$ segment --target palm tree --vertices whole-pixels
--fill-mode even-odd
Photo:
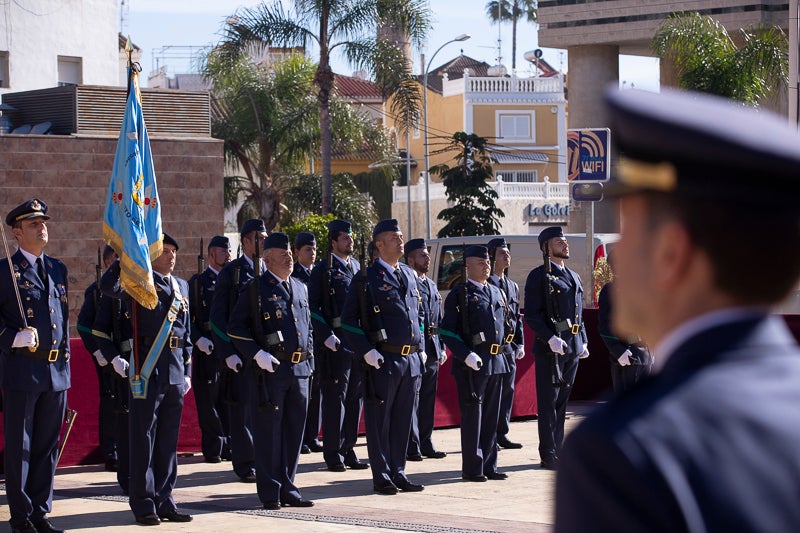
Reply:
[[[512,72],[516,66],[517,22],[524,17],[527,22],[533,23],[537,22],[537,0],[492,0],[486,4],[486,13],[493,23],[511,22],[512,26]]]
[[[692,12],[673,14],[662,23],[651,43],[651,48],[663,60],[671,62],[677,71],[679,87],[722,96],[741,101],[754,106],[788,84],[788,41],[785,34],[777,27],[760,27],[748,30],[742,29],[732,37],[721,23],[711,17]]]
[[[331,213],[332,199],[331,153],[332,140],[330,103],[335,78],[330,63],[331,53],[339,48],[350,65],[373,74],[376,83],[382,87],[386,94],[394,94],[398,87],[412,87],[410,66],[395,43],[377,35],[376,28],[388,25],[403,28],[414,46],[421,47],[430,26],[430,14],[426,0],[293,0],[293,9],[287,12],[280,1],[274,0],[269,4],[263,3],[254,8],[239,10],[227,26],[221,47],[228,54],[234,56],[241,54],[256,42],[276,47],[299,46],[304,47],[314,42],[319,50],[319,59],[314,78],[317,89],[322,170],[322,213]],[[407,101],[409,106],[420,100],[418,96]],[[402,110],[402,102],[393,105]],[[398,97],[403,98],[407,90]]]

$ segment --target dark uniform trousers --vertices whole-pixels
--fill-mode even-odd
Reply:
[[[407,480],[405,472],[406,456],[415,399],[420,384],[422,365],[418,350],[422,349],[421,343],[419,298],[414,271],[402,264],[398,265],[404,279],[402,288],[394,271],[387,270],[382,262],[376,261],[367,270],[367,282],[371,287],[374,298],[372,304],[378,306],[380,313],[367,312],[380,322],[362,326],[359,297],[360,280],[351,284],[346,297],[342,318],[343,329],[348,342],[359,359],[376,346],[369,341],[367,334],[375,328],[384,328],[388,339],[376,347],[385,359],[380,369],[365,367],[364,389],[365,407],[364,411],[369,459],[374,485],[381,486],[389,482],[399,483]],[[393,353],[385,346],[408,346],[408,354]]]
[[[317,444],[317,439],[319,435],[321,427],[321,402],[322,398],[320,380],[319,369],[315,364],[315,369],[310,379],[309,388],[309,402],[303,440],[304,444]],[[292,276],[302,282],[308,287],[310,280],[310,271],[304,267],[299,263],[295,263],[293,269]],[[315,358],[319,352],[318,347],[315,352]]]
[[[553,297],[561,320],[570,319],[578,333],[568,329],[559,333],[568,346],[564,355],[554,355],[547,342],[556,332],[548,319],[544,288],[544,267],[538,267],[529,273],[525,288],[525,320],[535,333],[533,349],[535,360],[538,416],[539,450],[540,458],[544,461],[557,461],[564,437],[564,426],[568,399],[573,386],[578,366],[578,358],[588,340],[582,322],[582,305],[583,292],[580,277],[568,268],[563,271],[553,263],[552,274]],[[562,375],[562,385],[553,385],[553,360],[554,356]]]
[[[442,324],[442,336],[454,359],[452,371],[457,387],[461,420],[462,476],[477,476],[497,472],[497,431],[502,389],[502,376],[509,372],[507,359],[500,349],[505,335],[505,299],[500,290],[488,283],[482,288],[467,280],[468,322],[465,328],[462,314],[463,284],[456,285],[447,296]],[[470,352],[477,354],[484,363],[477,372],[466,365],[465,361]],[[473,346],[472,340],[482,332],[484,341]]]
[[[413,411],[412,426],[407,451],[408,455],[433,454],[436,450],[432,441],[439,370],[439,361],[444,348],[439,333],[430,333],[438,330],[442,316],[441,297],[433,281],[427,277],[423,279],[417,279],[421,300],[424,323],[425,352],[427,359],[423,368],[419,390],[415,402],[415,407]]]
[[[246,476],[255,469],[255,455],[250,416],[250,388],[247,374],[249,369],[247,359],[242,357],[243,368],[236,374],[226,367],[225,360],[229,355],[238,354],[227,333],[229,318],[238,295],[246,284],[253,279],[253,266],[244,256],[243,256],[225,265],[218,276],[210,311],[210,323],[215,347],[214,356],[219,360],[220,374],[220,384],[222,401],[227,404],[229,431],[229,443],[233,470],[240,477]],[[239,281],[238,286],[234,286],[234,269],[238,270]]]
[[[228,419],[227,406],[222,400],[220,389],[221,362],[219,356],[213,351],[209,355],[194,347],[193,352],[192,377],[193,389],[201,435],[201,449],[205,458],[221,457],[229,454],[228,442]],[[218,275],[212,270],[208,268],[199,275],[195,274],[189,281],[192,316],[191,338],[193,345],[202,337],[212,340],[209,318],[210,309]],[[195,293],[199,283],[199,294]]]
[[[339,316],[330,316],[329,305],[323,299],[332,297],[325,290],[325,276],[329,275],[327,259],[322,261],[312,270],[308,288],[314,331],[314,341],[318,358],[317,365],[322,396],[322,409],[323,457],[328,466],[341,464],[346,460],[357,459],[353,450],[357,440],[363,401],[362,383],[363,371],[360,364],[340,328],[330,326],[336,318],[340,318],[348,288],[351,284],[355,273],[359,272],[359,265],[350,257],[351,270],[338,260],[333,258],[333,266],[330,270],[330,286]],[[341,342],[339,349],[334,352],[325,347],[324,342],[332,334],[336,334]]]
[[[181,421],[185,376],[190,375],[191,345],[189,333],[190,321],[188,295],[188,284],[183,280],[174,276],[170,276],[177,286],[182,300],[178,314],[172,325],[170,336],[176,347],[171,349],[168,342],[162,349],[149,380],[146,397],[141,399],[129,398],[130,492],[129,504],[136,517],[151,514],[169,514],[177,509],[171,494],[177,478],[177,453],[178,433]],[[154,309],[149,310],[137,304],[134,309],[130,299],[132,320],[136,321],[136,330],[139,337],[137,344],[137,362],[142,365],[150,348],[150,341],[155,338],[166,316],[173,297],[173,283],[158,273],[153,273],[159,302]],[[119,283],[119,260],[106,271],[101,280],[101,287],[108,296],[125,297]]]
[[[309,390],[308,383],[313,370],[312,336],[307,291],[304,283],[289,277],[290,292],[285,289],[268,270],[259,280],[260,311],[255,310],[251,293],[256,287],[252,284],[242,292],[230,317],[228,334],[236,347],[249,361],[249,369],[246,375],[250,389],[250,409],[256,454],[255,459],[257,491],[261,503],[293,501],[302,497],[294,482],[305,427]],[[253,359],[261,348],[281,361],[273,373],[261,370]],[[284,341],[278,345],[261,346],[254,338],[262,336],[266,339],[277,331],[282,333]],[[300,354],[296,363],[291,361],[293,353]],[[253,312],[259,317],[254,325]],[[262,332],[253,332],[256,327],[262,328]]]
[[[47,285],[38,276],[35,265],[30,264],[19,249],[11,258],[28,325],[37,329],[39,337],[39,350],[34,353],[25,348],[19,349],[12,348],[15,335],[24,327],[15,295],[7,259],[0,261],[0,374],[2,380],[4,435],[5,448],[4,459],[6,493],[12,527],[22,526],[26,520],[38,521],[51,511],[53,481],[56,465],[59,434],[64,418],[66,403],[66,391],[70,386],[70,378],[68,334],[67,270],[62,262],[48,256],[43,256],[48,279]],[[56,356],[53,362],[47,361],[51,353]]]

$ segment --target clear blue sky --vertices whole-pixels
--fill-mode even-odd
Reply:
[[[208,46],[218,42],[225,19],[240,7],[251,7],[261,2],[252,0],[125,0],[123,31],[143,50],[142,65],[144,73],[148,74],[158,66],[165,65],[164,61],[157,62],[153,50],[168,46]],[[498,26],[491,24],[485,13],[486,0],[430,0],[433,17],[433,29],[426,52],[428,56],[441,45],[459,34],[466,33],[472,35],[471,40],[449,44],[436,57],[432,67],[440,65],[463,50],[469,56],[493,65],[497,62]],[[620,79],[639,88],[658,90],[658,64],[656,59],[621,56]],[[522,21],[518,26],[517,49],[517,69],[523,76],[529,66],[522,56],[527,51],[538,48],[536,26]],[[500,29],[502,63],[510,69],[511,64],[511,25],[503,25]],[[544,58],[557,70],[567,71],[567,51],[544,48]],[[171,73],[185,72],[187,68],[178,57],[167,57],[166,65]],[[334,57],[334,70],[344,74],[351,74],[351,70],[343,60]],[[420,72],[418,61],[414,67],[416,72]]]

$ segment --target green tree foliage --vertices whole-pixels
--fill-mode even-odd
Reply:
[[[492,0],[486,4],[486,14],[493,23],[511,22],[512,26],[512,69],[516,69],[517,28],[518,21],[524,18],[528,23],[536,23],[538,15],[536,0]]]
[[[446,191],[447,200],[452,206],[441,211],[437,218],[448,222],[438,233],[438,237],[447,237],[481,235],[499,235],[500,219],[506,215],[494,204],[499,195],[487,182],[492,176],[492,161],[486,150],[487,139],[476,135],[457,131],[452,138],[451,144],[443,151],[458,151],[457,155],[452,159],[457,163],[452,168],[445,164],[433,166],[429,172],[440,176]]]
[[[331,53],[339,50],[351,66],[371,73],[385,95],[393,95],[398,89],[413,87],[415,96],[409,100],[409,88],[400,92],[399,99],[407,99],[392,105],[394,109],[406,110],[419,98],[418,88],[411,78],[410,66],[394,41],[377,36],[377,28],[386,26],[402,29],[417,48],[424,42],[430,25],[430,12],[425,0],[294,0],[288,3],[274,0],[249,9],[240,9],[229,20],[221,46],[224,53],[234,57],[241,55],[255,44],[265,44],[275,47],[301,46],[305,49],[311,42],[319,52],[319,60],[314,76],[318,107],[322,180],[321,204],[323,213],[332,213],[333,201],[331,162],[332,153],[331,98],[334,87],[334,77],[330,63]],[[283,4],[290,4],[290,9],[285,9]]]
[[[315,235],[317,243],[317,258],[324,257],[328,250],[327,233],[327,224],[336,218],[333,214],[322,215],[312,214],[304,218],[299,220],[294,224],[282,227],[284,233],[288,235],[293,244],[298,233],[303,232],[310,232]]]
[[[664,21],[651,42],[651,48],[661,59],[671,62],[676,68],[679,86],[683,88],[723,96],[755,106],[762,102],[776,91],[788,83],[788,41],[785,34],[777,27],[761,27],[747,30],[743,29],[731,36],[721,23],[711,17],[694,12],[673,14]]]

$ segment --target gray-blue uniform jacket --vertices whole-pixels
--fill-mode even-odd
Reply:
[[[503,350],[507,357],[515,359],[515,352],[518,347],[524,347],[523,324],[520,312],[520,294],[518,284],[506,275],[501,280],[497,275],[492,275],[487,281],[491,284],[499,288],[503,294],[506,302],[506,327],[505,325],[506,336],[504,340]]]
[[[442,300],[437,288],[433,280],[427,277],[423,279],[417,277],[417,281],[421,304],[421,310],[423,318],[425,345],[425,352],[428,357],[426,365],[432,364],[440,359],[442,352],[445,348],[443,341],[441,339],[439,329],[443,314],[442,307]]]
[[[237,353],[227,333],[229,329],[228,322],[234,306],[243,287],[253,279],[254,273],[252,265],[245,257],[241,256],[225,265],[218,275],[213,298],[211,304],[209,318],[210,327],[213,335],[212,340],[215,347],[213,354],[223,362],[228,356]],[[238,286],[234,287],[234,269],[238,269]]]

